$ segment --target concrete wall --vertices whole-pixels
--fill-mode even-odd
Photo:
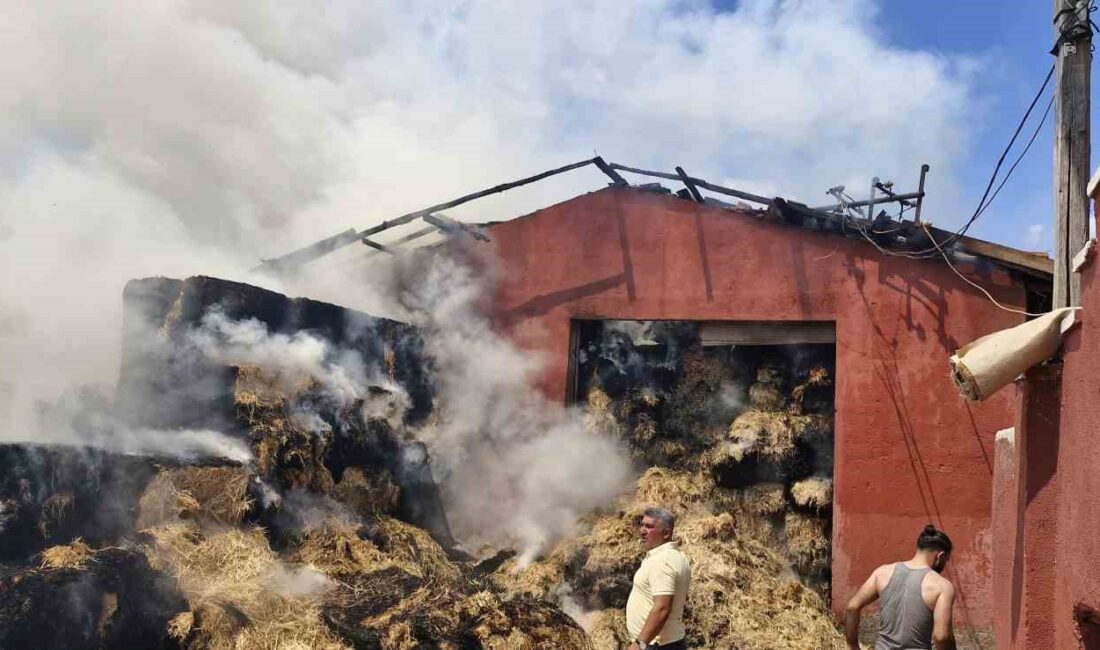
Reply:
[[[1017,404],[1015,391],[1008,389],[977,406],[960,399],[948,376],[947,357],[960,345],[986,333],[1017,324],[1021,317],[1000,310],[953,274],[942,262],[883,256],[868,243],[767,222],[759,218],[629,189],[608,188],[490,228],[501,266],[501,286],[495,302],[495,319],[521,346],[544,355],[543,389],[554,398],[565,399],[571,318],[727,320],[821,320],[837,322],[836,447],[833,559],[833,607],[838,610],[875,566],[909,556],[922,525],[932,522],[949,532],[957,548],[949,575],[959,587],[958,619],[980,627],[992,626],[991,501],[994,434],[1014,423]],[[1022,306],[1025,292],[999,270],[989,269],[982,282],[1001,302]]]

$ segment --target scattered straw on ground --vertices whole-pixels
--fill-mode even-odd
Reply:
[[[245,468],[229,467],[185,467],[161,470],[148,485],[139,500],[137,521],[135,527],[139,530],[184,519],[196,520],[202,523],[215,523],[229,525],[239,524],[253,502],[247,497],[248,477]]]
[[[40,567],[47,569],[83,569],[89,561],[93,560],[95,552],[85,544],[82,538],[78,538],[69,544],[53,546],[42,551],[41,556]]]
[[[831,479],[820,477],[812,477],[797,482],[792,485],[791,492],[793,500],[800,506],[808,508],[821,509],[831,505],[833,494],[833,483]]]

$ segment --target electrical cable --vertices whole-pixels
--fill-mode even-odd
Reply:
[[[1033,313],[1005,306],[995,299],[985,288],[966,277],[953,265],[945,252],[935,240],[924,224],[921,224],[923,228],[950,269],[962,280],[980,291],[997,307],[1005,311],[1032,317],[1045,315],[1041,313]]]

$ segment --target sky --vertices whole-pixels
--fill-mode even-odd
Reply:
[[[980,61],[981,73],[973,79],[975,94],[982,104],[973,116],[974,141],[965,159],[970,163],[959,168],[959,178],[968,191],[963,194],[970,200],[959,205],[963,212],[974,207],[1000,154],[1054,61],[1049,53],[1054,40],[1050,2],[971,0],[964,2],[929,0],[921,2],[891,2],[881,17],[881,28],[889,39],[904,47],[973,57]],[[1033,145],[993,205],[971,231],[973,235],[1021,248],[1052,253],[1051,230],[1053,207],[1052,178],[1052,111]],[[1053,86],[1053,80],[1031,119],[1038,119]],[[1093,103],[1093,124],[1100,116],[1097,105]],[[1033,132],[1029,125],[1020,138]]]
[[[931,164],[924,217],[945,228],[957,227],[971,213],[999,153],[1050,64],[1049,2],[977,0],[751,0],[719,5],[709,0],[423,0],[282,0],[145,0],[8,0],[0,27],[0,232],[0,369],[40,366],[64,368],[65,373],[20,378],[23,393],[45,394],[62,384],[101,378],[117,365],[121,288],[134,276],[207,274],[255,282],[247,270],[260,261],[352,227],[363,228],[394,216],[597,154],[622,164],[670,171],[679,164],[693,175],[748,191],[818,204],[830,186],[842,184],[857,198],[877,175],[903,191],[915,187],[921,162]],[[1050,126],[972,234],[1020,248],[1050,250]],[[591,167],[454,210],[452,217],[482,222],[522,214],[604,186],[608,179]],[[350,281],[328,283],[325,298],[348,304]],[[347,259],[323,261],[337,272]]]

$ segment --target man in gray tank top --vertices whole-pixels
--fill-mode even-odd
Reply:
[[[847,604],[845,617],[846,637],[849,650],[860,650],[858,639],[861,610],[877,599],[881,600],[879,625],[874,650],[956,650],[952,626],[952,610],[955,593],[953,585],[941,575],[952,551],[952,543],[946,534],[929,524],[918,537],[916,554],[910,561],[879,566]]]

